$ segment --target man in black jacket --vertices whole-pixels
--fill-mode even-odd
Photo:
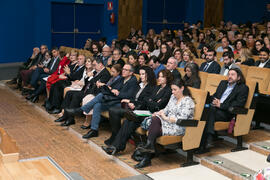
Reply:
[[[202,63],[199,70],[205,72],[218,74],[220,73],[220,69],[221,69],[220,65],[214,60],[216,55],[216,51],[212,49],[209,49],[206,54],[206,62]]]
[[[175,57],[170,57],[167,62],[166,67],[166,69],[170,71],[172,74],[175,80],[176,79],[181,79],[181,75],[177,69],[176,70],[177,66],[177,59],[173,58]]]
[[[211,145],[213,141],[214,131],[214,126],[215,122],[220,121],[230,121],[234,116],[234,114],[230,113],[230,109],[234,108],[235,107],[244,107],[248,97],[249,88],[247,87],[245,83],[245,79],[240,69],[236,68],[233,68],[229,70],[228,76],[228,80],[225,80],[221,81],[215,93],[211,98],[211,106],[209,111],[209,115],[207,120],[203,138],[202,140],[201,147],[204,150],[201,152],[209,151],[205,149]]]

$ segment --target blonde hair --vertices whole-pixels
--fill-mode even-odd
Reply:
[[[250,49],[246,48],[241,48],[239,60],[240,58],[241,62],[248,60],[250,57],[251,59],[252,54]]]
[[[193,53],[188,49],[187,49],[183,51],[182,54],[182,58],[183,60],[183,56],[185,52],[188,54],[190,61],[193,61],[195,57]]]

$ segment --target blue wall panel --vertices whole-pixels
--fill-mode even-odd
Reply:
[[[270,2],[269,0],[255,0],[251,1],[241,0],[224,0],[224,17],[225,21],[229,21],[230,20],[234,22],[232,23],[246,23],[247,21],[256,22],[262,21],[262,17],[265,15],[266,11],[266,4]]]
[[[20,62],[24,61],[31,55],[33,47],[38,46],[42,44],[47,44],[51,49],[51,39],[57,37],[52,37],[51,32],[51,2],[74,3],[75,0],[14,0],[10,1],[0,1],[0,21],[1,25],[0,32],[1,36],[0,47],[0,63]],[[101,36],[104,36],[108,38],[109,44],[113,38],[117,38],[117,20],[114,24],[110,24],[109,20],[109,16],[112,11],[117,15],[118,9],[118,0],[84,0],[84,4],[98,4],[103,6],[103,20],[101,25],[102,29],[101,32],[102,32]],[[107,2],[113,1],[114,9],[111,11],[107,11]],[[64,14],[67,12],[63,10],[62,13]]]

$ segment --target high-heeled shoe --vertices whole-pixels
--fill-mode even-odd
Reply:
[[[31,94],[25,97],[25,98],[30,101],[36,96],[33,94]]]
[[[68,119],[64,122],[60,125],[62,126],[69,126],[75,124],[75,122],[74,118],[69,118],[71,119]]]
[[[118,150],[117,149],[117,148],[113,146],[102,146],[102,149],[109,155],[114,155],[120,151]]]
[[[39,96],[34,96],[31,100],[32,103],[35,103],[39,101]]]
[[[147,142],[145,146],[141,146],[137,148],[140,152],[145,153],[154,153],[155,151],[155,146],[154,142],[153,142],[149,140],[147,140]]]

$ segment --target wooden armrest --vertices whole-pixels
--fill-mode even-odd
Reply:
[[[198,120],[194,120],[184,119],[178,119],[176,123],[177,125],[185,127],[197,127],[198,123]]]
[[[247,108],[237,107],[230,107],[229,110],[230,113],[235,114],[247,114],[248,113],[248,109]]]

